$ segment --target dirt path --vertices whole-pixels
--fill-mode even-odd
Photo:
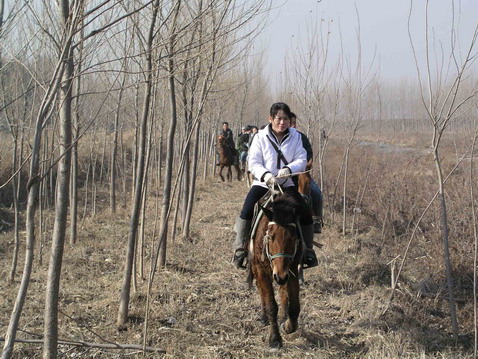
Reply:
[[[256,289],[248,290],[244,271],[235,270],[231,264],[231,248],[234,236],[232,226],[241,208],[247,189],[244,182],[223,183],[217,178],[198,185],[191,237],[186,239],[168,238],[168,266],[158,272],[153,286],[147,340],[149,346],[167,349],[166,358],[398,358],[466,358],[458,355],[448,332],[448,319],[437,305],[420,301],[403,291],[397,292],[395,302],[385,317],[378,317],[389,292],[390,274],[385,259],[376,255],[377,241],[373,236],[373,228],[360,243],[342,237],[337,229],[329,224],[315,239],[324,246],[316,251],[321,265],[305,272],[306,284],[301,287],[301,309],[298,332],[284,336],[284,348],[278,353],[270,353],[266,345],[268,328],[259,323],[260,301]],[[85,221],[77,246],[68,246],[65,252],[60,303],[60,338],[103,343],[101,338],[120,343],[141,344],[144,333],[146,281],[138,280],[137,291],[132,294],[130,309],[130,322],[127,330],[119,332],[115,325],[129,223],[127,209],[113,218],[105,212]],[[42,318],[47,265],[46,259],[42,265],[36,263],[20,327],[32,333],[42,333]],[[18,286],[18,279],[13,287],[0,282],[0,314],[2,330],[6,327]],[[64,357],[122,357],[123,353],[61,347]],[[0,255],[4,277],[9,266],[12,233],[0,234],[1,245],[6,249]],[[41,346],[17,344],[18,357],[41,357]],[[151,238],[155,201],[148,205],[151,215],[148,219],[146,263],[148,259],[150,245],[155,239]],[[28,338],[32,335],[21,332],[20,337]],[[422,355],[431,349],[433,354]]]
[[[198,192],[195,220],[196,230],[191,239],[192,251],[186,251],[187,244],[175,242],[175,253],[181,253],[182,264],[172,265],[176,270],[190,275],[178,277],[175,281],[184,281],[180,286],[185,292],[174,294],[183,298],[181,318],[171,316],[171,320],[187,339],[176,342],[175,358],[180,353],[187,357],[194,353],[200,357],[211,358],[216,357],[247,358],[268,356],[269,352],[265,344],[268,330],[259,323],[260,305],[259,298],[255,288],[248,290],[245,281],[245,272],[234,269],[230,263],[232,241],[234,237],[232,230],[234,219],[238,215],[247,190],[244,183],[222,183],[217,181],[212,183],[208,189],[202,184]],[[360,353],[363,349],[363,345],[358,345],[352,340],[357,336],[347,328],[352,318],[343,318],[341,308],[328,302],[327,297],[331,294],[323,291],[324,265],[305,271],[306,285],[302,287],[300,325],[298,332],[284,337],[284,355],[293,358],[315,357],[319,356],[323,358],[350,356]],[[323,253],[318,253],[322,263],[328,263]],[[175,263],[178,258],[175,254],[170,260]],[[168,292],[173,292],[174,288],[163,288]],[[169,270],[166,275],[174,276],[173,272]],[[173,333],[171,340],[175,341]]]
[[[278,356],[288,358],[410,358],[460,357],[449,339],[447,318],[442,316],[434,317],[426,314],[429,303],[421,303],[405,293],[397,292],[394,302],[385,316],[379,316],[389,295],[390,274],[389,267],[377,256],[376,251],[379,241],[374,239],[372,230],[369,238],[363,238],[363,244],[354,243],[352,239],[344,239],[336,228],[329,226],[314,239],[324,245],[322,249],[316,249],[321,265],[305,272],[306,283],[301,288],[301,313],[299,319],[299,329],[296,333],[284,336],[284,347]],[[232,242],[235,234],[232,230],[233,223],[240,211],[247,189],[244,182],[223,183],[217,180],[199,187],[195,217],[196,228],[189,245],[183,242],[175,242],[174,256],[171,261],[176,262],[180,253],[181,263],[190,271],[189,275],[179,277],[171,288],[164,288],[168,293],[178,289],[178,281],[183,281],[179,287],[183,289],[182,293],[175,293],[182,301],[181,311],[173,314],[181,318],[174,318],[181,335],[174,334],[171,338],[173,346],[172,357],[229,358],[257,358],[277,356],[269,352],[266,343],[268,329],[258,322],[260,311],[260,300],[255,288],[248,290],[245,281],[245,273],[234,269],[230,263]],[[430,356],[425,355],[430,345],[434,348]],[[156,339],[164,343],[164,333]]]

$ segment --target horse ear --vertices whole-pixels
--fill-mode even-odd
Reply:
[[[307,170],[311,170],[313,165],[313,160],[311,159],[307,162],[306,169]]]
[[[267,208],[266,208],[261,205],[261,208],[263,212],[267,217],[271,222],[273,219],[273,212]]]

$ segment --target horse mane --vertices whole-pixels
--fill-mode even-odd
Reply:
[[[273,220],[280,225],[285,225],[291,223],[295,223],[297,218],[300,204],[296,198],[292,195],[288,193],[285,193],[276,197],[272,203]]]

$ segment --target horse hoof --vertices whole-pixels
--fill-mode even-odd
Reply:
[[[258,320],[262,325],[267,326],[271,323],[269,321],[268,319],[264,317],[260,317]]]
[[[269,351],[272,352],[277,352],[282,348],[282,344],[281,341],[275,341],[277,342],[270,343],[269,346]]]
[[[290,324],[288,325],[289,322],[285,322],[280,325],[280,328],[283,333],[288,334],[294,333],[297,329],[297,326],[292,325]],[[286,328],[289,327],[291,328]]]

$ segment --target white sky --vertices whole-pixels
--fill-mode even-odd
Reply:
[[[362,54],[364,62],[371,63],[376,48],[377,52],[376,66],[380,63],[381,79],[416,78],[416,72],[408,35],[407,24],[410,7],[410,0],[274,0],[275,9],[270,13],[269,24],[256,41],[258,48],[265,48],[265,56],[267,60],[266,71],[270,80],[275,81],[283,70],[287,50],[297,50],[299,42],[306,43],[307,33],[307,23],[314,23],[323,19],[330,24],[330,53],[338,53],[340,49],[340,25],[345,54],[354,56],[357,52],[357,43],[356,38],[358,24],[356,8],[360,19]],[[449,47],[452,15],[452,0],[429,0],[429,24],[437,39],[441,40],[444,48]],[[478,0],[455,0],[455,23],[459,21],[458,32],[463,52],[469,42],[478,21]],[[423,58],[425,19],[424,14],[425,0],[414,0],[413,5],[412,26],[415,46]]]

